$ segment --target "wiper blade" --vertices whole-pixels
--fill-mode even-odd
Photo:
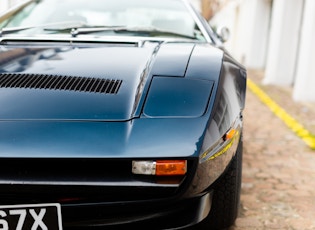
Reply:
[[[14,33],[25,30],[37,28],[41,28],[45,31],[56,31],[54,32],[66,31],[64,32],[70,31],[71,36],[74,37],[81,34],[88,34],[102,32],[110,31],[116,33],[129,33],[146,34],[150,36],[169,36],[186,38],[191,39],[195,39],[197,37],[175,32],[154,27],[131,27],[119,25],[113,26],[89,25],[83,22],[77,21],[65,21],[63,22],[58,22],[47,24],[38,25],[21,27],[14,27],[4,28],[0,30],[0,38],[4,35]]]
[[[167,36],[184,37],[182,38],[196,39],[196,37],[179,33],[167,30],[163,30],[158,28],[152,27],[136,27],[116,26],[108,26],[104,27],[95,27],[77,28],[73,28],[71,31],[71,35],[74,37],[81,34],[98,33],[96,32],[112,31],[116,33],[126,33],[124,32],[131,33],[137,33],[141,34],[143,33],[148,34],[151,36],[163,36],[163,35]]]
[[[26,26],[28,27],[16,27],[2,28],[0,31],[0,37],[2,37],[4,35],[13,33],[21,31],[31,29],[36,27],[30,26]]]
[[[168,30],[166,30],[154,27],[136,27],[132,28],[123,28],[119,30],[115,30],[115,32],[124,32],[143,33],[147,33],[152,36],[172,36],[186,38],[192,39],[196,39],[196,37],[180,33]]]
[[[66,21],[64,22],[58,22],[46,24],[38,25],[27,26],[21,27],[12,27],[2,28],[0,31],[0,37],[4,36],[2,35],[10,34],[18,32],[25,30],[37,28],[42,28],[45,30],[49,30],[50,28],[54,29],[57,25],[59,30],[64,30],[68,29],[81,27],[86,25],[85,23],[78,21]]]
[[[109,31],[114,31],[119,30],[123,28],[126,28],[126,26],[122,26],[118,25],[114,26],[93,25],[90,25],[87,24],[79,26],[73,26],[57,27],[52,26],[44,28],[45,31],[64,32],[69,31],[72,37],[76,37],[78,35],[83,34],[87,34],[100,32]]]

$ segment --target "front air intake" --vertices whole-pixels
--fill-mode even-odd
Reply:
[[[117,94],[122,83],[122,80],[105,79],[101,78],[81,77],[66,76],[54,75],[30,74],[25,74],[15,73],[11,74],[5,73],[0,75],[0,88],[21,88],[38,89],[57,90],[74,91],[95,93],[110,94]]]

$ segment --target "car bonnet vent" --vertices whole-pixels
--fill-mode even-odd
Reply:
[[[58,90],[75,91],[96,93],[111,94],[117,94],[122,83],[122,80],[116,80],[99,78],[81,77],[66,76],[52,75],[30,74],[10,74],[6,73],[4,74],[0,74],[0,88],[22,88],[39,89]]]

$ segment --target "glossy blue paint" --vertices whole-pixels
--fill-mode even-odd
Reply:
[[[166,43],[161,45],[155,59],[156,59],[154,64],[152,68],[152,73],[163,76],[178,76],[182,77],[185,75],[188,63],[194,48],[196,44],[190,43]]]
[[[198,79],[204,79],[218,82],[220,73],[221,71],[223,56],[223,52],[219,49],[214,47],[209,44],[199,44],[197,45],[196,45],[192,53],[189,63],[185,76],[185,77],[189,78]]]
[[[12,73],[23,74],[41,74],[121,79],[123,82],[118,94],[112,95],[73,91],[15,88],[0,88],[0,127],[0,157],[79,157],[104,158],[189,157],[198,156],[203,137],[210,115],[209,100],[211,92],[218,76],[213,74],[209,77],[207,72],[194,71],[190,69],[199,68],[187,63],[190,59],[197,60],[204,57],[202,45],[197,44],[193,45],[184,43],[167,43],[149,42],[140,47],[122,47],[118,45],[107,47],[100,46],[92,47],[82,45],[78,47],[57,46],[47,47],[45,44],[28,49],[12,48],[0,53],[0,58],[8,56],[13,52],[22,52],[25,60],[21,63],[21,54],[7,62],[0,63],[1,72],[8,73],[10,63]],[[219,63],[210,64],[222,54],[214,49],[212,54],[207,59],[211,68],[220,69]],[[157,147],[155,143],[164,143]],[[161,91],[160,87],[166,88]],[[170,76],[165,74],[171,72]]]
[[[164,69],[161,65],[161,59],[165,59],[164,54],[155,58],[156,52],[159,53],[159,43],[154,43],[141,47],[126,47],[114,46],[105,48],[101,46],[96,48],[80,47],[81,48],[59,47],[48,48],[44,46],[31,49],[11,48],[8,50],[0,53],[0,57],[4,58],[15,52],[22,52],[24,57],[25,61],[21,63],[21,55],[17,56],[16,61],[10,59],[9,63],[5,62],[0,64],[0,70],[5,73],[9,72],[25,74],[34,74],[91,77],[123,80],[118,95],[101,95],[101,94],[56,90],[22,89],[0,88],[0,106],[6,109],[0,110],[0,119],[54,119],[67,120],[71,119],[82,120],[128,120],[139,115],[140,111],[135,116],[134,111],[139,105],[137,103],[143,103],[142,96],[143,90],[148,88],[152,74],[161,74],[165,73]],[[173,71],[184,74],[183,69],[185,70],[192,46],[183,45],[183,52],[180,53],[181,58],[174,63],[173,67]],[[181,45],[177,44],[175,49],[180,49]],[[151,67],[154,70],[150,73]]]
[[[183,119],[156,119],[145,118],[122,122],[98,122],[76,121],[0,121],[0,157],[11,157],[70,158],[141,158],[182,157],[188,157],[197,156],[198,152],[197,145],[201,138],[207,119],[203,118],[193,119],[181,118]],[[162,143],[158,145],[155,143]]]
[[[144,109],[144,115],[150,117],[199,117],[203,115],[206,110],[213,85],[213,82],[205,80],[187,79],[163,77],[154,77],[152,81],[150,89],[147,98]]]

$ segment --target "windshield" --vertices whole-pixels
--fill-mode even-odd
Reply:
[[[29,35],[34,34],[34,28],[41,31],[37,33],[65,33],[65,24],[58,32],[58,27],[56,23],[75,23],[84,27],[122,27],[131,28],[140,27],[153,28],[180,34],[201,40],[205,40],[195,21],[186,5],[182,1],[174,0],[158,0],[156,1],[148,0],[60,0],[38,0],[31,3],[16,13],[2,21],[0,25],[0,29],[6,29],[19,27],[25,27],[26,29],[20,30],[15,32]],[[48,25],[52,26],[55,22],[55,31],[47,29],[42,25]],[[107,30],[102,33],[109,32]]]

